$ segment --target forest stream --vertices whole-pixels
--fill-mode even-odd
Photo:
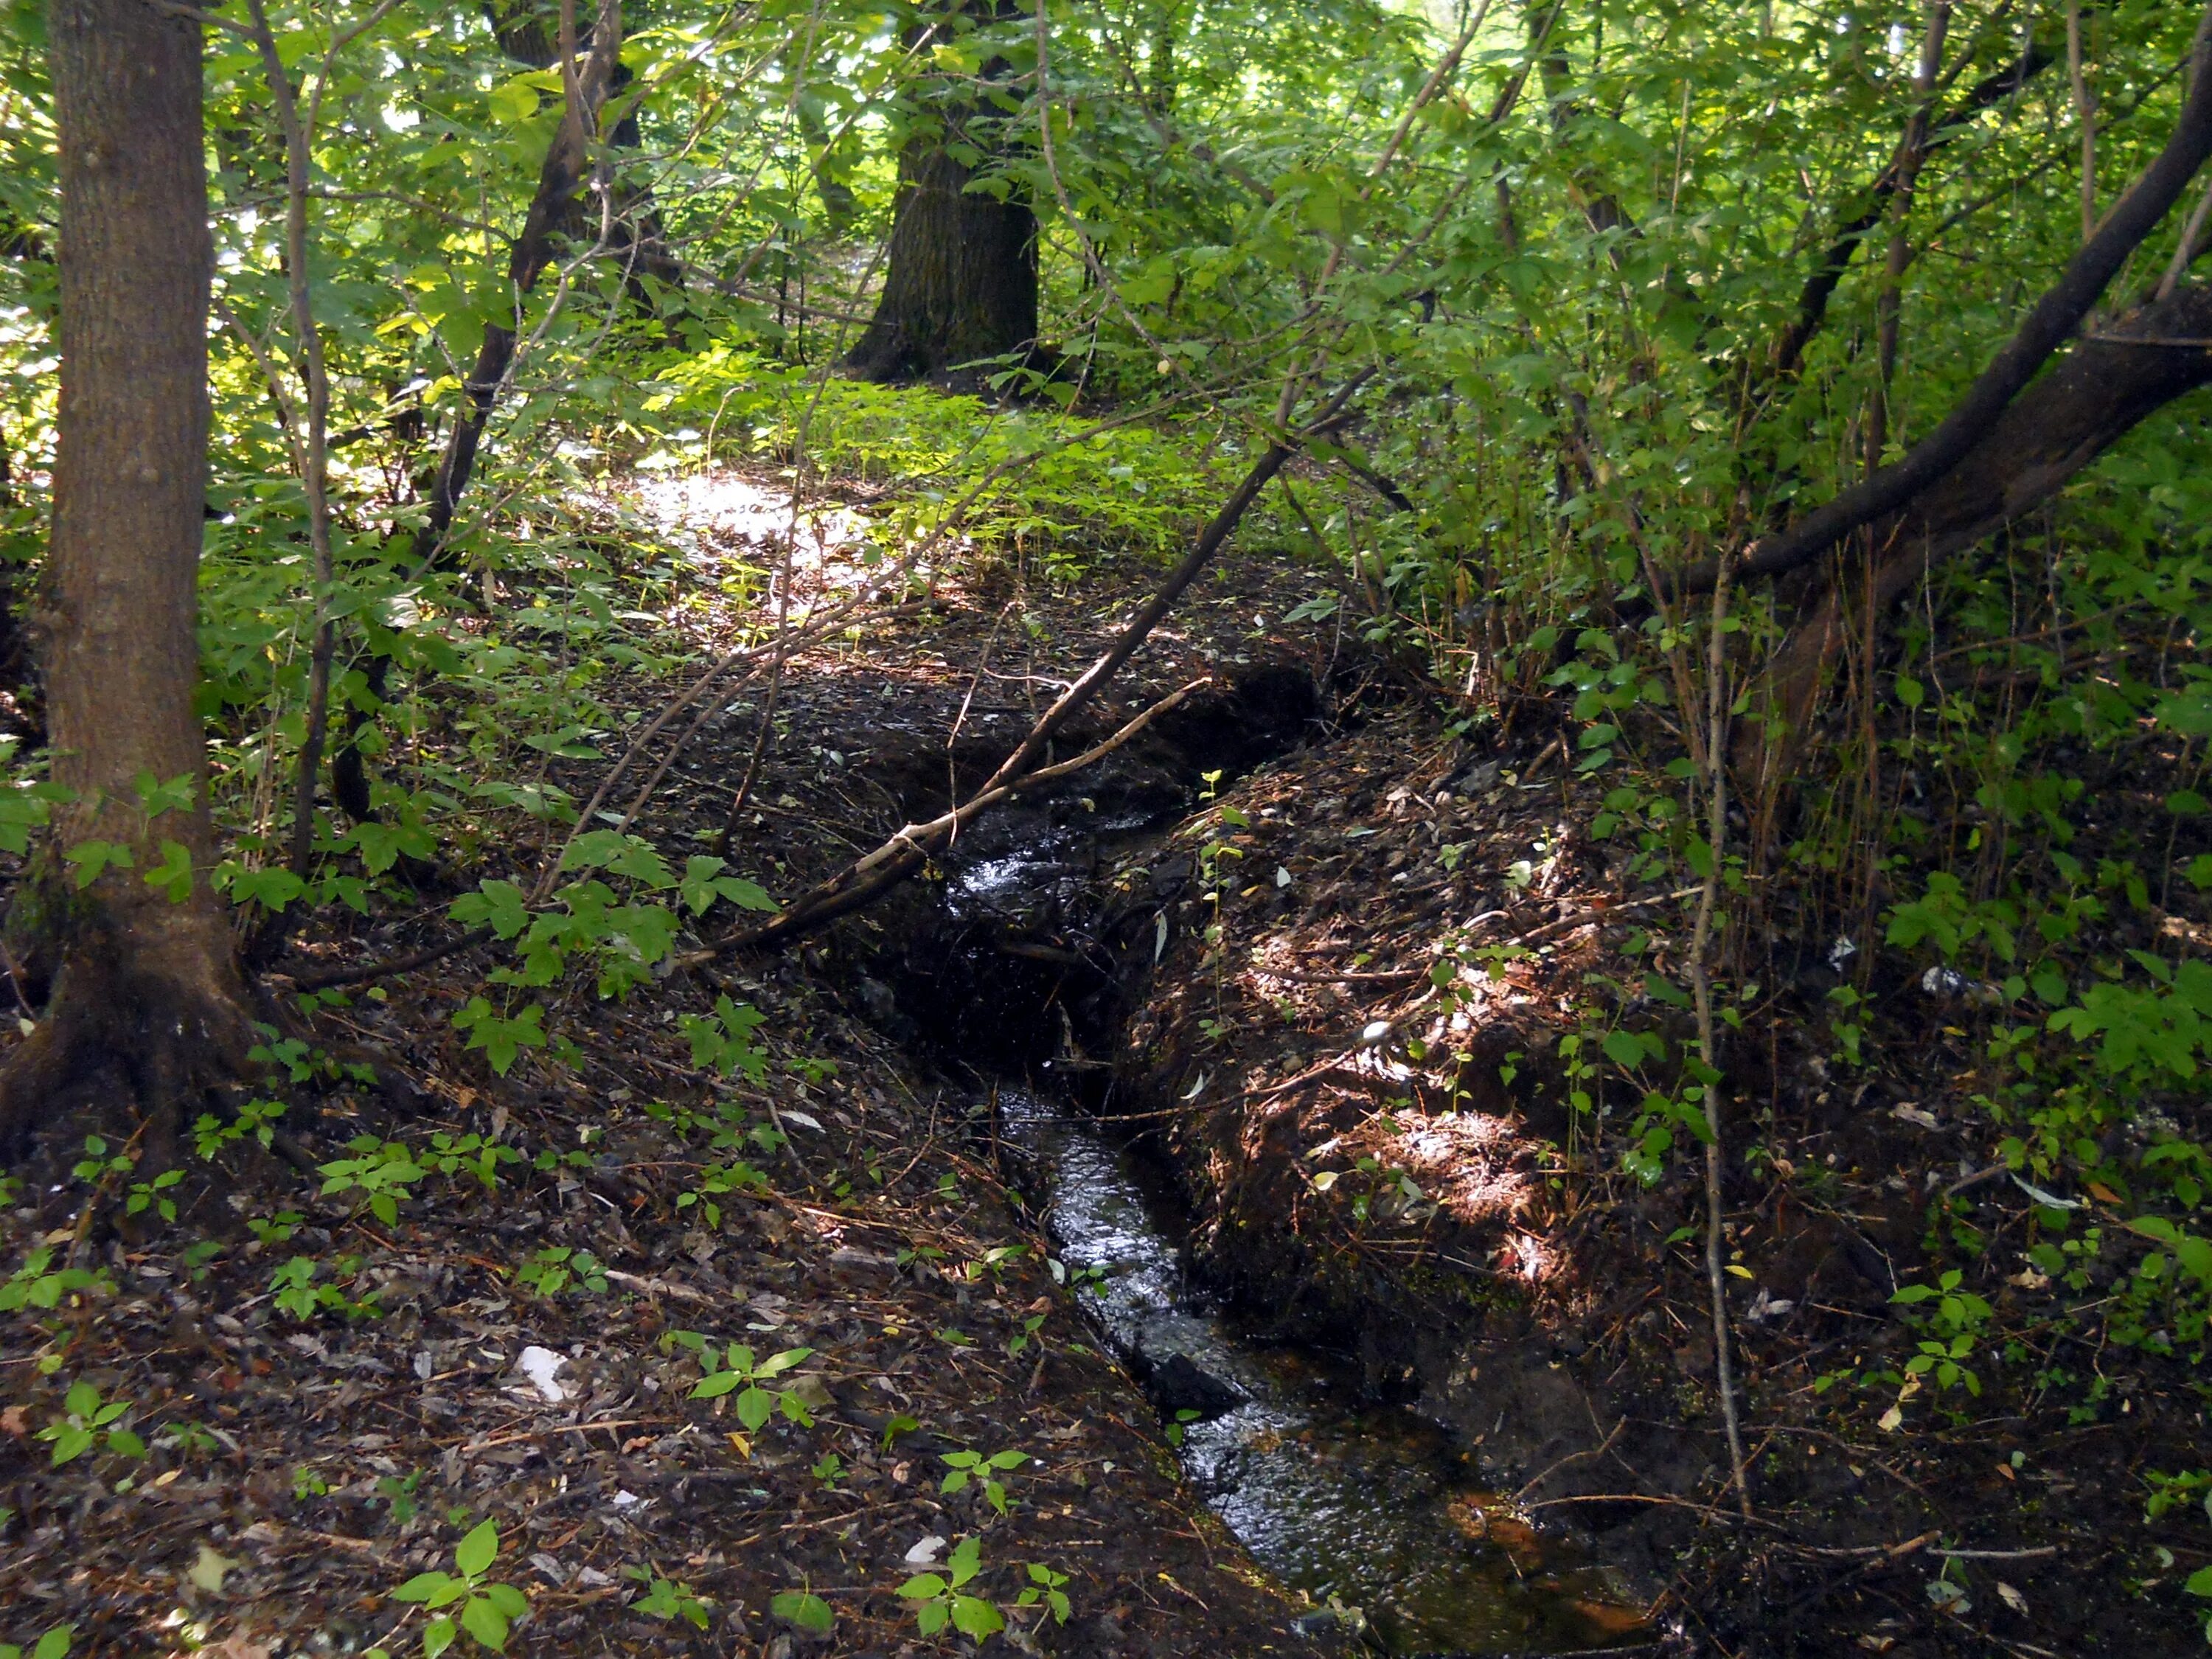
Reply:
[[[1611,1646],[1636,1614],[1615,1603],[1609,1575],[1515,1519],[1506,1501],[1473,1485],[1439,1430],[1406,1408],[1363,1403],[1326,1353],[1268,1338],[1252,1319],[1220,1307],[1186,1272],[1175,1200],[1158,1170],[1108,1125],[1015,1085],[994,1091],[998,1120],[1009,1143],[1038,1168],[1049,1194],[1047,1229],[1072,1279],[1090,1285],[1090,1315],[1117,1355],[1141,1376],[1180,1435],[1180,1455],[1188,1480],[1265,1569],[1325,1607],[1310,1620],[1364,1625],[1371,1640],[1389,1655],[1564,1653]]]
[[[1267,1572],[1317,1606],[1297,1623],[1310,1635],[1353,1633],[1367,1649],[1396,1656],[1557,1654],[1607,1649],[1643,1627],[1626,1582],[1557,1535],[1531,1528],[1510,1499],[1473,1480],[1470,1455],[1439,1425],[1405,1405],[1380,1402],[1342,1357],[1320,1343],[1271,1328],[1263,1313],[1218,1296],[1190,1264],[1188,1215],[1170,1171],[1127,1126],[1116,1127],[1113,1095],[1085,1089],[1056,1013],[1057,991],[1036,1010],[985,961],[953,977],[972,988],[964,1018],[1012,1041],[1024,1027],[1047,1034],[1055,1056],[1033,1061],[1042,1081],[1005,1075],[979,1092],[971,1115],[988,1121],[1024,1187],[1033,1188],[1061,1269],[1105,1345],[1155,1403],[1189,1485]],[[1095,906],[1085,874],[1100,850],[1144,853],[1156,839],[1157,823],[1127,813],[1105,816],[1088,835],[1067,830],[984,844],[943,889],[946,913],[975,951],[1005,951],[1000,928]]]

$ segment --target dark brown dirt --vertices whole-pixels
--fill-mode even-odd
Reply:
[[[62,1145],[6,1220],[11,1265],[40,1244],[102,1280],[5,1316],[0,1368],[0,1637],[25,1643],[68,1623],[82,1652],[405,1650],[423,1623],[390,1594],[416,1572],[451,1569],[453,1545],[480,1519],[501,1528],[496,1578],[525,1589],[532,1609],[511,1651],[921,1654],[971,1650],[952,1632],[925,1639],[899,1589],[921,1540],[981,1538],[983,1573],[968,1589],[1006,1607],[1018,1645],[1078,1656],[1317,1651],[1285,1624],[1297,1612],[1185,1488],[1149,1403],[1104,1356],[1044,1261],[1048,1245],[1000,1180],[978,1098],[876,1029],[910,1030],[869,969],[902,921],[935,908],[927,883],[787,958],[719,968],[602,1003],[584,983],[558,994],[549,1025],[576,1048],[563,1069],[524,1059],[499,1079],[448,1024],[497,958],[474,951],[377,989],[330,997],[307,1025],[317,1046],[376,1062],[390,1088],[328,1078],[295,1085],[283,1129],[312,1161],[343,1157],[355,1135],[498,1147],[495,1191],[466,1169],[425,1176],[389,1224],[252,1148],[188,1170],[175,1225],[94,1224]],[[1113,621],[1085,597],[1022,589],[945,592],[854,662],[842,643],[793,662],[779,703],[779,733],[733,860],[783,893],[825,872],[991,763]],[[1226,582],[1205,595],[1092,726],[1098,732],[1167,690],[1217,673],[1230,711],[1253,664],[1250,615],[1273,593]],[[701,1368],[676,1332],[812,1352],[796,1371],[814,1419],[743,1433],[727,1401],[688,1400]],[[641,827],[678,852],[719,828],[758,718],[758,687],[691,748]],[[283,969],[301,973],[420,948],[449,932],[436,904],[304,936]],[[723,1082],[695,1066],[678,1021],[726,994],[763,1012],[763,1078]],[[100,1449],[55,1468],[44,1439],[72,1382],[90,1382],[152,1446],[143,1461]],[[1212,720],[1129,752],[1086,788],[1178,807],[1159,756]],[[975,1486],[945,1493],[949,1452],[1021,1452],[1000,1516]],[[547,1250],[589,1251],[606,1283],[538,1295],[526,1282]],[[271,1272],[306,1256],[331,1304],[295,1314],[275,1304]],[[772,1597],[805,1590],[837,1615],[826,1644],[775,1616]],[[1066,1625],[1016,1602],[1033,1563],[1066,1576]],[[706,1626],[636,1610],[653,1577],[689,1586]],[[559,1356],[557,1405],[517,1370],[526,1347]],[[527,880],[537,837],[524,828],[502,861]],[[743,1159],[766,1179],[763,1192],[716,1176]],[[1325,669],[1326,634],[1299,648]]]
[[[1182,1484],[1145,1397],[1098,1354],[1000,1170],[972,1075],[1053,1060],[1104,1111],[1147,1126],[1195,1211],[1201,1267],[1293,1336],[1352,1356],[1376,1395],[1416,1401],[1540,1526],[1575,1533],[1643,1586],[1662,1638],[1723,1656],[2179,1654],[2200,1639],[2179,1581],[2212,1556],[2197,1510],[2144,1526],[2141,1474],[2204,1463],[2201,1394],[2182,1363],[2057,1346],[1989,1362],[1982,1398],[1879,1425],[1885,1399],[1818,1379],[1911,1351],[1888,1294],[1930,1261],[1929,1170],[1986,1166],[1995,1133],[1966,1109],[1979,1033],[1973,1014],[1886,994],[1875,1017],[1886,1063],[1846,1081],[1811,1035],[1822,985],[1788,968],[1733,1051],[1743,1116],[1727,1188],[1758,1516],[1728,1505],[1691,1181],[1640,1187],[1617,1170],[1628,1097],[1589,1119],[1562,1104],[1570,1007],[1635,933],[1663,967],[1686,939],[1684,909],[1589,833],[1601,787],[1567,774],[1544,708],[1522,707],[1511,740],[1469,743],[1338,630],[1274,623],[1320,581],[1274,561],[1206,586],[1089,732],[1203,674],[1218,678],[1191,713],[1064,793],[984,825],[920,883],[785,957],[657,982],[617,1004],[569,988],[549,1021],[577,1053],[495,1079],[448,1024],[495,959],[468,954],[313,1013],[317,1044],[376,1060],[393,1088],[327,1077],[295,1085],[283,1127],[319,1162],[358,1135],[476,1138],[518,1152],[490,1193],[465,1168],[424,1177],[390,1224],[264,1155],[190,1166],[175,1225],[94,1226],[71,1144],[37,1170],[7,1221],[11,1264],[40,1246],[108,1279],[0,1316],[0,1638],[75,1624],[81,1652],[402,1650],[422,1625],[389,1595],[484,1517],[501,1526],[499,1577],[531,1594],[516,1652],[956,1653],[895,1595],[918,1540],[982,1538],[985,1593],[1010,1605],[1033,1562],[1069,1575],[1070,1622],[1016,1632],[1045,1652],[1175,1656],[1291,1651],[1295,1612]],[[781,894],[798,890],[981,773],[1096,647],[1142,572],[1115,571],[1072,595],[1020,582],[957,592],[793,663],[733,862]],[[719,830],[760,718],[756,682],[678,757],[639,827],[679,853]],[[815,1421],[743,1435],[726,1403],[688,1400],[699,1366],[676,1332],[813,1352],[799,1368]],[[447,936],[438,895],[304,936],[288,970],[370,961]],[[726,994],[763,1012],[764,1078],[720,1082],[695,1066],[678,1022]],[[124,1401],[153,1455],[49,1461],[66,1383]],[[981,859],[1058,847],[1055,883],[1012,913],[951,914],[946,884]],[[1002,1518],[977,1493],[942,1492],[948,1451],[1022,1451]],[[2053,1289],[1989,1284],[2004,1341],[2047,1341]],[[1455,970],[1459,1018],[1440,1011],[1436,942],[1522,946],[1496,975]],[[607,1288],[534,1294],[524,1280],[543,1249],[592,1251]],[[337,1301],[296,1315],[275,1304],[271,1272],[303,1255]],[[2024,1200],[1995,1182],[1963,1193],[1966,1218],[1994,1237],[2020,1225]],[[837,1613],[826,1645],[778,1621],[770,1598],[804,1589]],[[635,1610],[656,1574],[701,1597],[707,1630]],[[489,824],[493,869],[528,878],[542,832]],[[515,1369],[531,1345],[562,1358],[557,1406]],[[713,1174],[742,1158],[766,1176],[764,1193]],[[1192,773],[1216,770],[1219,799],[1193,802]],[[670,688],[641,680],[624,698],[651,708]],[[550,770],[580,795],[594,768]]]
[[[1636,1097],[1615,1078],[1604,1115],[1571,1112],[1560,1048],[1595,985],[1679,968],[1692,901],[1626,878],[1623,851],[1589,836],[1606,784],[1566,775],[1541,710],[1524,708],[1517,741],[1461,742],[1439,714],[1408,708],[1256,774],[1105,881],[1149,900],[1131,933],[1170,940],[1117,1051],[1115,1109],[1147,1123],[1200,1218],[1200,1253],[1218,1281],[1302,1337],[1356,1355],[1377,1395],[1417,1401],[1541,1524],[1570,1528],[1645,1589],[1654,1621],[1705,1650],[1734,1655],[2179,1654],[2202,1639],[2180,1580],[2212,1554],[2201,1513],[2146,1524],[2144,1473],[2203,1464],[2203,1399],[2186,1361],[2076,1343],[2052,1322],[2064,1294],[2030,1273],[1999,1282],[1994,1247],[1975,1279],[1996,1310],[1978,1355],[1984,1393],[1908,1400],[1895,1427],[1878,1423],[1894,1393],[1814,1385],[1834,1370],[1901,1364],[1919,1336],[1888,1300],[1896,1285],[1934,1277],[1936,1188],[1995,1162],[2000,1129],[1970,1104],[1984,1018],[1903,983],[1878,987],[1867,1073],[1836,1075],[1816,1041],[1826,978],[1808,973],[1762,1001],[1734,1048],[1739,1116],[1727,1187],[1734,1331],[1747,1381],[1756,1520],[1733,1513],[1701,1258],[1703,1199],[1686,1169],[1646,1189],[1619,1171],[1615,1154]],[[2028,1202],[2008,1181],[1969,1188],[1945,1224],[2017,1237]],[[1465,966],[1467,946],[1524,945],[1493,973]],[[1455,989],[1458,1012],[1439,1012],[1438,981]]]

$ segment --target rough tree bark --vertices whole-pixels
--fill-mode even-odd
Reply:
[[[1037,225],[1032,205],[1020,188],[971,189],[984,158],[1001,151],[1006,115],[988,92],[942,88],[932,124],[910,136],[902,151],[884,284],[873,319],[845,361],[860,378],[885,382],[935,380],[951,384],[981,383],[981,375],[957,374],[962,365],[1034,349],[1038,326]],[[953,0],[928,33],[951,40],[963,22],[1003,21],[1025,14],[1008,0]],[[978,71],[984,83],[1002,76],[1009,66],[994,58]]]
[[[52,525],[43,623],[54,780],[74,793],[56,812],[55,841],[64,850],[100,842],[130,848],[130,866],[110,865],[82,890],[58,877],[44,883],[46,923],[60,946],[60,969],[46,1018],[0,1069],[0,1140],[12,1147],[83,1097],[106,1110],[128,1099],[145,1115],[147,1156],[162,1161],[185,1094],[240,1076],[250,1038],[246,994],[224,915],[207,881],[214,845],[205,804],[206,748],[191,697],[198,671],[197,599],[209,426],[205,334],[212,264],[204,158],[200,27],[137,0],[51,0],[50,49],[59,143],[60,399]],[[142,782],[190,782],[190,804],[143,804]],[[156,866],[177,867],[175,848],[191,860],[177,896],[146,878]]]

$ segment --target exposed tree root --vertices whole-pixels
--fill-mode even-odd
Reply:
[[[0,1069],[0,1158],[19,1162],[41,1133],[81,1116],[142,1135],[141,1170],[157,1170],[173,1165],[178,1133],[187,1108],[202,1101],[216,1103],[252,1075],[253,1028],[248,996],[219,917],[182,908],[166,915],[144,915],[128,929],[106,921],[82,922],[64,955],[46,1016]]]

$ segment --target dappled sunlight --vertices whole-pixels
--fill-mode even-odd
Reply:
[[[641,476],[631,481],[625,494],[634,510],[673,537],[687,532],[725,546],[739,545],[758,560],[778,557],[787,538],[792,540],[797,586],[851,586],[851,576],[841,582],[835,573],[858,572],[863,550],[870,545],[868,520],[854,508],[815,501],[795,503],[787,481],[765,479],[727,468],[716,468],[682,476],[668,474]]]

